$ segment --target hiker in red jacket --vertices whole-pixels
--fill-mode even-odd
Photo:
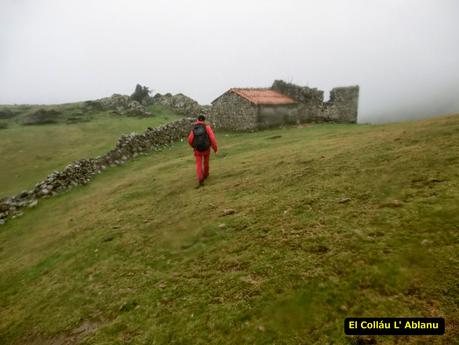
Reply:
[[[194,154],[196,161],[196,168],[198,181],[200,186],[202,186],[204,181],[209,175],[209,168],[210,146],[214,151],[216,155],[218,150],[216,140],[213,132],[210,126],[205,123],[205,116],[199,115],[197,120],[194,124],[192,129],[188,137],[188,141],[190,145],[194,148]],[[202,166],[203,164],[203,157],[204,159],[204,172]]]

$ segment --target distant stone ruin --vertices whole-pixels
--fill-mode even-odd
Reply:
[[[152,99],[153,103],[169,107],[179,114],[189,116],[195,116],[199,114],[208,112],[209,107],[203,106],[193,99],[181,93],[174,95],[167,93],[163,95],[158,92]]]
[[[165,106],[173,110],[178,114],[185,116],[196,116],[201,113],[208,113],[210,106],[203,106],[193,99],[181,93],[174,95],[167,93],[163,95],[158,93],[153,97],[148,96],[143,98],[141,102],[135,99],[134,94],[130,96],[127,95],[115,94],[109,97],[91,101],[86,101],[84,105],[87,111],[93,111],[110,110],[115,114],[131,116],[151,116],[154,115],[146,110],[146,105],[155,104]],[[139,84],[136,88],[140,86]]]
[[[230,89],[212,102],[210,121],[217,128],[236,130],[254,130],[289,124],[319,122],[357,123],[359,86],[339,87],[330,90],[330,101],[324,102],[323,91],[314,88],[304,87],[282,81],[277,79],[270,88],[258,88]]]
[[[145,117],[152,116],[152,113],[148,112],[145,107],[146,103],[142,104],[136,100],[131,99],[129,95],[114,94],[112,96],[103,98],[97,100],[87,101],[83,104],[86,111],[92,111],[111,110],[113,114],[132,116],[136,116]]]
[[[84,102],[84,110],[89,111],[96,111],[111,110],[113,114],[146,117],[154,115],[146,110],[146,106],[152,103],[152,99],[149,95],[150,91],[148,87],[137,84],[133,93],[131,96],[118,94],[113,94],[112,96]]]

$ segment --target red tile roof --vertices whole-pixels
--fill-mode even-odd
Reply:
[[[232,88],[227,92],[233,92],[246,99],[252,103],[258,105],[279,105],[296,104],[297,102],[291,98],[271,89],[261,88]]]

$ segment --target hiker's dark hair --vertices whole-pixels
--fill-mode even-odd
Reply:
[[[206,119],[204,115],[199,115],[198,118],[199,121],[205,121],[205,119]]]

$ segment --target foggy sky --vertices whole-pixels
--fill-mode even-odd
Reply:
[[[131,94],[137,82],[148,86],[155,92],[182,92],[206,105],[230,87],[269,87],[276,78],[323,89],[327,99],[330,89],[336,86],[360,84],[359,122],[389,121],[440,114],[459,112],[459,1],[455,0],[281,0],[236,0],[228,1],[206,0],[0,0],[0,104],[21,103],[60,103],[100,98],[116,93]]]

